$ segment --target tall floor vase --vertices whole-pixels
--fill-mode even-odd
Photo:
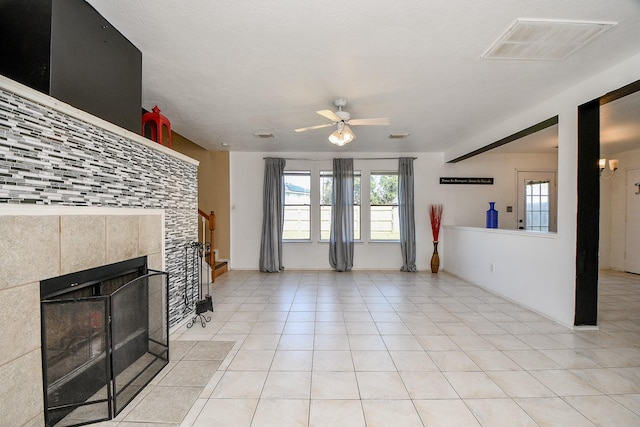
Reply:
[[[431,262],[431,272],[433,273],[437,273],[439,269],[440,261],[438,251],[437,252],[438,241],[433,241],[434,247],[434,251],[432,255]]]

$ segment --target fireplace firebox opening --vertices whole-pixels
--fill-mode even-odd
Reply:
[[[148,269],[146,256],[40,281],[43,381],[46,426],[73,426],[112,419],[138,394],[169,361],[168,273]]]

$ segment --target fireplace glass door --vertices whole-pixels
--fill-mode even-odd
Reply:
[[[111,322],[113,349],[114,416],[118,414],[151,380],[168,362],[168,337],[166,277],[166,273],[152,273],[133,280],[113,293],[111,297],[112,307],[120,307],[113,311]],[[147,301],[143,306],[138,301]]]
[[[111,410],[110,368],[108,322],[108,297],[89,297],[76,300],[51,300],[42,302],[41,312],[43,328],[43,358],[46,389],[45,398],[47,425],[69,426],[84,422],[108,420]]]

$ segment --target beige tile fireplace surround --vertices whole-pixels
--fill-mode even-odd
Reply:
[[[40,280],[146,255],[150,269],[164,270],[164,211],[160,209],[134,209],[86,207],[8,206],[0,208],[0,318],[0,397],[1,426],[42,426],[44,422],[40,325]]]

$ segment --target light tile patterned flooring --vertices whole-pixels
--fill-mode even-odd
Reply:
[[[101,424],[106,427],[311,426],[456,426],[563,426],[640,426],[640,276],[608,271],[601,272],[599,308],[600,330],[574,331],[446,273],[408,273],[376,271],[341,273],[322,271],[288,271],[277,274],[231,271],[218,278],[213,291],[215,310],[208,326],[182,327],[172,333],[172,362],[116,420]],[[201,374],[174,371],[195,341],[231,341],[236,343],[218,367],[209,373],[194,361]],[[189,377],[198,384],[189,385]]]

